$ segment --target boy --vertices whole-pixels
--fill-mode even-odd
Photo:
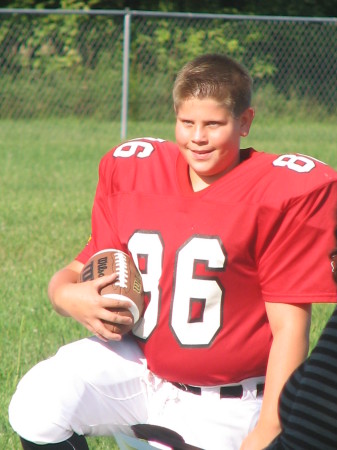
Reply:
[[[84,435],[110,435],[121,432],[133,435],[129,425],[146,423],[164,426],[180,434],[188,444],[211,450],[261,450],[280,432],[277,410],[279,394],[287,378],[307,355],[311,302],[335,302],[336,296],[328,255],[333,245],[334,210],[337,198],[337,173],[323,163],[302,155],[271,155],[250,149],[240,150],[240,138],[248,135],[254,116],[251,100],[252,82],[246,68],[224,55],[203,55],[184,66],[174,84],[173,97],[176,114],[176,144],[151,138],[133,140],[118,146],[102,158],[92,216],[92,238],[76,259],[53,276],[49,285],[49,296],[56,311],[81,323],[96,336],[63,346],[54,357],[35,366],[22,380],[10,406],[10,421],[26,449],[38,448],[39,444],[54,443],[53,449],[64,448],[67,442],[77,449],[87,448]],[[77,285],[78,274],[90,256],[105,248],[117,248],[130,253],[141,271],[148,304],[144,315],[133,328],[133,335],[121,336],[108,330],[103,323],[129,324],[131,319],[109,311],[108,307],[125,307],[119,302],[99,296],[102,287],[115,279],[113,275]]]

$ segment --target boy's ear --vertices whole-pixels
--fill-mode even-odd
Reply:
[[[241,133],[240,133],[242,137],[246,137],[249,134],[250,128],[254,118],[255,112],[254,108],[250,107],[249,107],[242,113],[239,120],[240,120],[240,127]]]

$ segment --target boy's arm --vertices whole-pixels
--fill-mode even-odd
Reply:
[[[266,303],[266,309],[273,336],[273,341],[270,352],[266,376],[264,396],[259,420],[255,428],[244,441],[240,450],[260,450],[266,447],[281,430],[278,413],[278,402],[281,391],[285,383],[291,374],[302,362],[307,356],[309,344],[309,335],[311,315],[311,304],[292,304]]]
[[[128,316],[121,315],[107,308],[126,309],[125,301],[116,300],[104,297],[99,294],[102,288],[108,284],[116,280],[117,274],[108,275],[94,280],[81,283],[77,282],[79,274],[83,266],[79,261],[75,260],[54,274],[49,283],[48,290],[48,295],[55,310],[60,314],[64,316],[70,316],[87,328],[92,333],[104,341],[111,340],[121,340],[121,334],[118,330],[118,325],[128,325],[132,324],[132,319]],[[116,324],[116,332],[112,332],[104,325],[104,321]]]

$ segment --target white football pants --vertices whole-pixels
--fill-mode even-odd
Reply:
[[[238,450],[242,441],[257,422],[263,397],[256,394],[256,383],[264,380],[260,378],[243,380],[244,392],[242,399],[219,399],[219,388],[203,388],[201,395],[185,392],[169,383],[154,376],[147,368],[144,356],[132,337],[124,336],[122,341],[105,343],[94,337],[81,340],[64,346],[52,357],[37,364],[22,378],[9,406],[9,417],[12,428],[26,440],[40,444],[63,442],[74,433],[89,436],[108,436],[119,432],[133,436],[130,426],[137,423],[148,423],[164,426],[177,432],[190,444],[209,450]]]

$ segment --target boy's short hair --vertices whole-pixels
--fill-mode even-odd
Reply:
[[[179,72],[176,78],[173,89],[173,97],[174,107],[177,112],[182,102],[190,98],[212,98],[227,108],[234,117],[237,117],[251,105],[252,89],[252,80],[247,69],[238,62],[226,55],[220,54],[206,54],[196,58],[185,65]]]

